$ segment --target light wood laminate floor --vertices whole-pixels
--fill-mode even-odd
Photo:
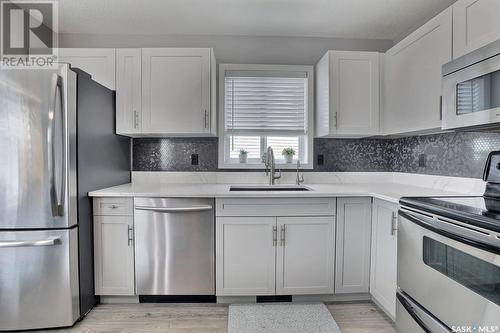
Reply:
[[[94,308],[82,322],[67,330],[51,330],[47,332],[99,332],[108,333],[119,332],[128,333],[136,332],[193,333],[226,333],[227,327],[228,306],[215,304],[105,304]],[[357,302],[355,303],[327,303],[327,306],[344,333],[392,333],[396,332],[392,322],[376,305],[370,302]]]

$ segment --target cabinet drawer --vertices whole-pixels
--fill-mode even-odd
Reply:
[[[112,215],[129,216],[133,215],[133,198],[94,198],[93,205],[94,215]]]
[[[336,205],[336,198],[274,198],[270,199],[254,198],[248,198],[242,199],[216,199],[216,216],[331,216],[335,215]]]

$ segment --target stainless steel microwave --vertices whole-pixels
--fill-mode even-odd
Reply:
[[[500,128],[500,39],[494,42],[443,65],[443,80],[442,88],[443,100],[442,129],[456,129],[474,127]]]

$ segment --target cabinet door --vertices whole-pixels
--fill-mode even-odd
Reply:
[[[116,49],[116,133],[126,135],[141,133],[141,110],[142,106],[141,101],[141,49],[135,48],[129,48],[125,49]]]
[[[133,238],[133,218],[130,216],[94,216],[94,231],[95,291],[96,295],[134,295],[134,261]]]
[[[396,233],[397,213],[397,206],[398,205],[374,198],[373,206],[372,225],[371,256],[371,266],[370,293],[374,299],[389,316],[393,319],[395,318],[396,304],[396,291],[397,285],[396,281],[397,275],[397,237]]]
[[[210,98],[211,76],[210,65],[211,49],[180,49],[174,48],[170,49],[154,48],[152,49],[142,49],[142,89],[143,93],[142,124],[142,132],[148,134],[189,135],[205,135],[210,134],[211,118]]]
[[[277,217],[278,235],[276,291],[277,295],[304,294],[333,294],[334,247],[335,217]]]
[[[331,58],[332,85],[331,96],[331,106],[333,115],[332,119],[334,123],[332,129],[332,134],[345,135],[372,135],[379,134],[379,54],[376,52],[367,52],[333,51]]]
[[[371,198],[362,197],[358,198],[339,198],[337,201],[337,222],[335,272],[335,293],[360,293],[369,292],[371,223]]]
[[[275,237],[276,217],[217,217],[216,222],[216,296],[275,295]]]
[[[384,107],[382,120],[383,134],[395,134],[433,130],[441,128],[441,93],[442,65],[451,60],[452,46],[452,31],[451,27],[452,19],[451,8],[448,8],[388,51],[385,56],[385,82]]]
[[[115,90],[115,48],[60,48],[58,51],[58,61],[70,63],[72,67],[78,68],[86,72],[91,75],[93,80],[112,90]]]
[[[500,22],[499,18],[500,8],[500,1],[496,0],[459,0],[453,6],[453,57],[457,58],[478,48],[496,40],[500,39]]]

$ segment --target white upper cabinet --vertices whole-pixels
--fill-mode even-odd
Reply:
[[[379,52],[328,51],[316,65],[316,137],[361,137],[379,134]]]
[[[459,0],[453,6],[453,57],[457,58],[467,53],[496,40],[500,39],[500,0]]]
[[[336,249],[335,268],[335,294],[350,293],[367,293],[369,289],[370,263],[371,210],[371,198],[367,197],[353,197],[349,198],[337,198],[337,205]]]
[[[93,80],[112,90],[115,90],[115,48],[60,48],[58,51],[58,62],[63,62],[71,64],[72,67],[78,68],[86,72],[91,75]]]
[[[435,17],[385,53],[384,76],[384,91],[382,121],[382,134],[399,134],[404,133],[434,131],[441,128],[441,91],[442,65],[452,59],[452,11],[450,7]]]
[[[398,205],[378,199],[374,199],[373,204],[371,247],[371,263],[370,286],[370,293],[377,304],[393,319],[395,318],[396,310],[397,268],[397,217]]]
[[[213,50],[206,48],[143,48],[142,53],[142,99],[141,132],[147,135],[174,136],[211,136],[216,134],[216,124],[215,107],[212,107],[215,102],[214,94],[215,86],[213,79],[215,75],[215,63]]]
[[[141,134],[142,93],[141,88],[142,84],[141,79],[141,48],[125,48],[116,50],[116,130],[117,134],[128,135]]]

